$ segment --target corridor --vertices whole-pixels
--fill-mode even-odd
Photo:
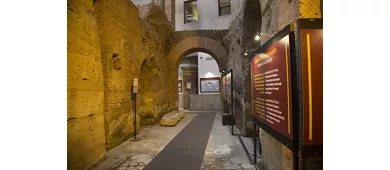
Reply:
[[[310,3],[298,0],[278,3],[263,1],[242,0],[238,1],[228,0],[155,0],[100,0],[96,1],[76,0],[67,0],[67,165],[69,170],[83,170],[138,169],[153,170],[244,169],[291,170],[302,163],[315,168],[308,169],[322,170],[322,14],[320,8],[320,0]],[[308,151],[306,155],[297,155],[301,151]],[[181,109],[189,110],[182,115]],[[142,140],[134,142],[135,137]],[[283,14],[275,13],[283,10]]]
[[[389,126],[390,70],[389,44],[390,34],[386,32],[390,22],[390,0],[359,1],[287,0],[69,0],[57,1],[2,1],[0,36],[1,53],[0,70],[1,77],[0,170],[361,170],[390,170],[388,161],[390,150]]]
[[[125,170],[134,170],[138,169],[151,170],[159,169],[180,170],[193,170],[222,169],[253,170],[255,169],[248,159],[239,141],[237,136],[232,136],[227,126],[222,126],[222,115],[218,112],[186,112],[184,117],[175,127],[165,127],[158,125],[148,125],[142,127],[141,132],[138,136],[141,140],[137,142],[127,141],[112,150],[107,152],[107,157],[89,170],[106,170],[110,169]]]

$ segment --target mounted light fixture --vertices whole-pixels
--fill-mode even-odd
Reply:
[[[248,52],[252,52],[257,50],[255,49],[246,49],[244,54],[244,58],[245,57],[249,55]]]
[[[260,36],[258,34],[255,36],[255,40],[258,41],[260,40]]]

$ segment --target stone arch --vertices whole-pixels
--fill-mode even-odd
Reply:
[[[226,66],[229,53],[228,52],[221,42],[211,38],[204,36],[190,36],[181,40],[177,43],[168,51],[167,58],[167,62],[169,70],[169,80],[168,84],[169,92],[169,101],[170,108],[175,109],[179,108],[178,107],[177,79],[178,75],[177,70],[181,59],[182,59],[187,55],[194,52],[203,52],[208,54],[212,56],[216,61],[220,70],[223,70]]]
[[[205,36],[192,36],[179,41],[169,52],[167,58],[170,64],[171,63],[176,65],[174,66],[177,66],[179,61],[187,55],[194,52],[204,52],[209,54],[217,61],[218,65],[221,69],[225,68],[226,62],[227,57],[228,59],[228,52],[225,48],[222,43],[211,38],[209,38]]]
[[[201,52],[206,53],[213,57],[216,61],[218,65],[218,66],[222,65],[223,62],[219,61],[221,60],[216,60],[218,59],[216,55],[216,54],[209,50],[204,48],[194,48],[190,49],[186,51],[180,55],[176,62],[176,66],[177,68],[180,64],[180,61],[186,57],[188,55],[195,52]]]

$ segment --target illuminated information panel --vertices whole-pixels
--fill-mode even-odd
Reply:
[[[260,53],[258,53],[251,61],[251,70],[252,92],[252,113],[254,117],[274,130],[292,140],[293,139],[292,122],[292,113],[291,104],[292,97],[291,92],[290,55],[289,35],[287,35]]]

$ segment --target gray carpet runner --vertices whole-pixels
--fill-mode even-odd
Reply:
[[[167,145],[143,170],[200,170],[203,158],[215,117],[215,112],[196,112],[197,116],[176,136]]]

